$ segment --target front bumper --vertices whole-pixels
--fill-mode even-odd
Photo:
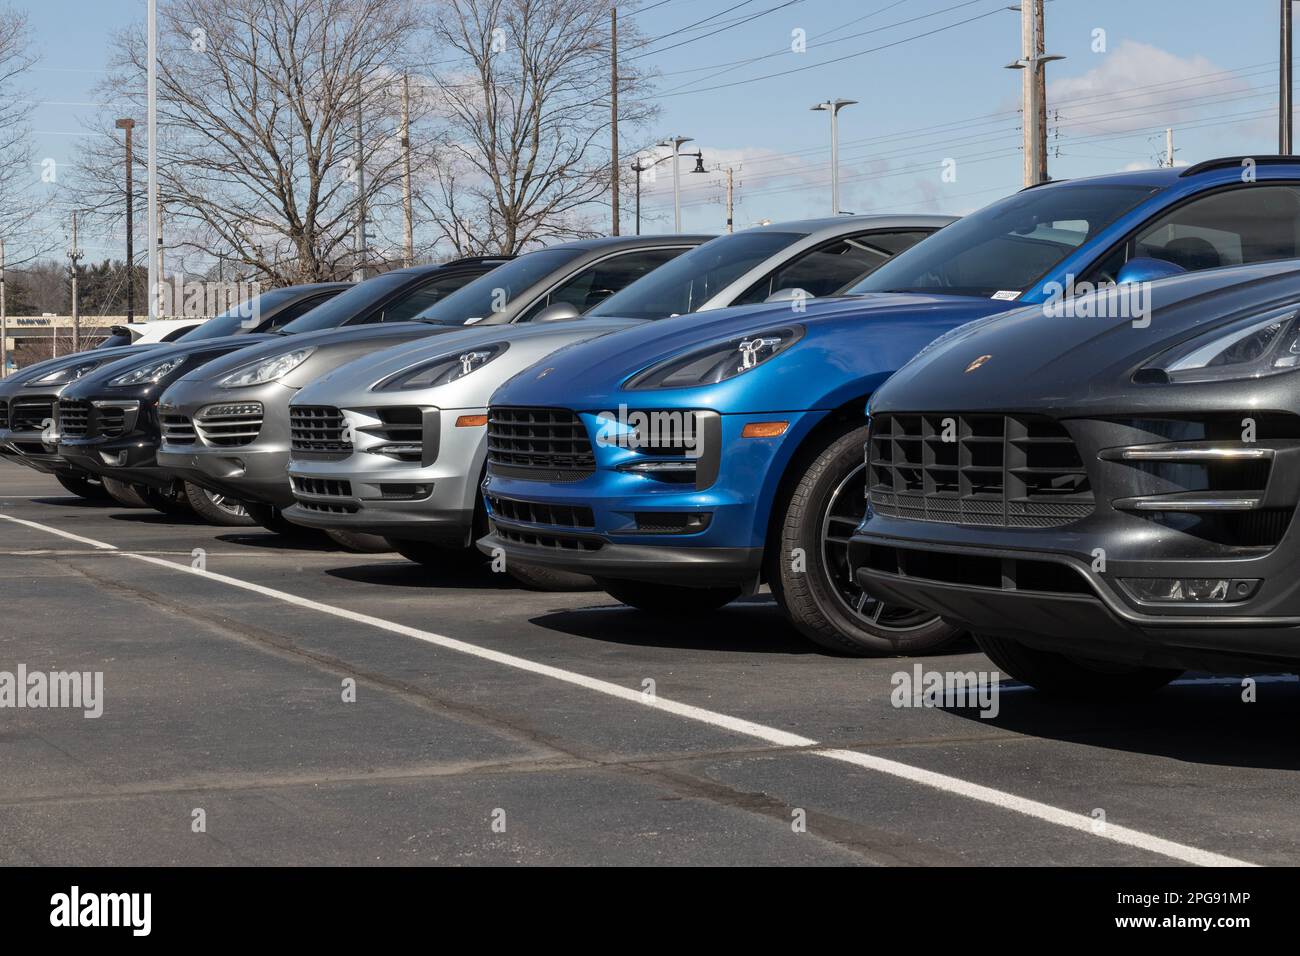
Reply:
[[[81,403],[89,408],[83,433],[69,435],[62,405],[58,417],[58,454],[71,465],[97,476],[106,477],[130,484],[140,484],[166,490],[173,484],[173,476],[157,464],[158,434],[157,406],[150,401],[97,399]]]
[[[378,451],[395,443],[379,415],[390,407],[369,405],[363,408],[343,408],[354,425],[353,450],[346,453],[310,453],[295,449],[287,467],[295,503],[284,511],[285,517],[297,524],[318,529],[332,529],[463,546],[471,545],[485,451],[485,428],[481,425],[457,425],[458,419],[486,415],[485,408],[442,409],[431,406],[392,406],[405,409],[418,409],[420,441],[403,432],[419,450],[398,458]]]
[[[1013,527],[952,523],[949,501],[939,501],[926,518],[871,512],[850,543],[850,561],[859,585],[881,600],[930,610],[969,630],[1089,658],[1158,666],[1233,669],[1243,665],[1288,666],[1300,660],[1300,582],[1293,573],[1300,537],[1294,514],[1300,495],[1297,478],[1300,450],[1300,420],[1285,414],[1261,415],[1260,434],[1252,442],[1241,441],[1240,415],[1194,417],[1181,410],[1144,410],[1141,418],[1061,418],[1086,468],[1093,501],[1088,515],[1055,527]],[[1156,601],[1138,590],[1149,579],[1220,580],[1228,582],[1221,600]]]
[[[628,469],[636,464],[665,457],[650,450],[635,450],[593,442],[596,470],[577,481],[536,481],[489,468],[484,488],[491,533],[479,541],[480,550],[523,562],[602,577],[701,587],[733,586],[752,591],[761,581],[772,500],[790,458],[808,432],[825,416],[823,411],[755,414],[712,414],[713,426],[705,419],[698,469],[701,476],[693,483],[674,482]],[[745,425],[776,420],[789,422],[784,434],[773,438],[742,438]],[[601,424],[594,413],[579,414],[589,436],[597,435]]]
[[[28,394],[19,389],[7,397],[0,396],[0,403],[3,407],[0,417],[0,458],[25,466],[46,474],[73,474],[79,471],[59,455],[57,445],[57,394]]]
[[[296,391],[276,382],[249,389],[216,391],[206,379],[195,382],[178,381],[166,391],[166,402],[158,408],[162,424],[162,441],[157,456],[159,466],[208,490],[240,500],[286,507],[294,501],[288,478],[289,446],[288,403]],[[257,410],[247,414],[213,415],[213,410],[246,408]]]

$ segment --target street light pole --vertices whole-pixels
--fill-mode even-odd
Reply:
[[[1290,155],[1292,151],[1292,67],[1293,15],[1292,0],[1281,0],[1280,44],[1279,105],[1279,154]]]
[[[837,118],[839,110],[847,106],[856,104],[858,101],[838,98],[817,104],[810,108],[813,111],[829,111],[831,121],[831,181],[832,215],[840,215],[839,187],[838,137]]]
[[[658,145],[673,148],[672,160],[674,199],[674,233],[681,233],[680,180],[680,173],[678,159],[681,145],[694,140],[690,137],[675,136],[658,144]]]
[[[148,0],[147,15],[147,121],[148,128],[147,155],[148,184],[147,189],[147,231],[149,250],[148,260],[149,306],[148,316],[151,321],[158,317],[158,284],[161,278],[157,267],[160,239],[157,228],[158,214],[157,141],[157,0]]]
[[[126,161],[125,178],[126,213],[126,269],[127,273],[126,312],[128,324],[134,321],[134,270],[133,221],[133,141],[132,137],[135,121],[130,118],[121,118],[116,121],[116,128],[125,130],[125,157]]]

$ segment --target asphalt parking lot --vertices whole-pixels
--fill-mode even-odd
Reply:
[[[103,671],[103,714],[94,720],[72,709],[0,709],[0,864],[1030,864],[1293,864],[1300,860],[1300,761],[1294,735],[1300,688],[1294,678],[1260,679],[1255,703],[1243,703],[1239,679],[1189,678],[1140,704],[1060,703],[1007,682],[991,720],[970,709],[893,706],[893,676],[914,661],[839,659],[818,654],[788,630],[765,595],[698,620],[658,620],[619,606],[601,592],[553,594],[523,592],[486,568],[443,580],[395,555],[354,554],[253,529],[229,529],[70,498],[51,478],[0,463],[0,671]],[[922,662],[927,671],[980,671],[991,667],[974,649]]]

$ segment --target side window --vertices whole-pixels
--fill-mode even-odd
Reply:
[[[275,331],[292,321],[307,313],[332,297],[335,293],[331,292],[321,295],[308,297],[296,302],[277,313],[269,323],[258,329],[261,333]]]
[[[1127,257],[1154,258],[1174,263],[1189,271],[1291,258],[1300,256],[1300,188],[1290,185],[1248,184],[1191,200],[1141,228],[1123,250],[1112,252],[1091,272],[1102,280],[1113,279]]]
[[[828,296],[865,277],[889,259],[929,235],[929,231],[914,230],[904,232],[870,233],[838,239],[809,250],[775,270],[739,296],[734,304],[759,304],[775,292],[798,288],[815,297]]]
[[[477,273],[457,272],[446,275],[441,275],[389,303],[383,310],[370,321],[398,322],[408,321],[443,298],[477,277]]]
[[[593,308],[606,298],[684,252],[686,248],[638,250],[610,257],[588,267],[549,292],[523,314],[518,321],[530,321],[547,306],[558,303],[570,303],[582,314]]]

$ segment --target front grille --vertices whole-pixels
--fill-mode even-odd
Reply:
[[[595,460],[587,430],[577,415],[568,410],[524,407],[494,407],[489,410],[487,458],[492,473],[504,476],[543,481],[578,481],[595,471]]]
[[[164,442],[174,445],[190,445],[196,441],[196,434],[192,420],[187,416],[182,414],[164,413],[161,417],[161,429]]]
[[[1074,441],[1059,423],[1044,416],[911,414],[892,414],[873,417],[868,449],[870,507],[875,513],[888,516],[975,526],[1035,528],[1057,527],[1084,518],[1094,511],[1093,492]]]
[[[0,400],[0,429],[9,429],[9,418],[8,403],[4,400]]]
[[[84,438],[88,435],[91,409],[90,403],[86,401],[66,399],[61,399],[59,403],[59,430],[62,437],[67,438]]]
[[[594,529],[594,514],[591,507],[548,504],[494,496],[488,496],[494,516],[505,520],[558,527]]]
[[[298,504],[305,510],[321,513],[336,514],[356,514],[360,509],[356,502],[352,500],[352,489],[350,481],[297,476],[291,476],[291,486]]]
[[[290,411],[291,448],[294,451],[343,457],[351,453],[353,445],[347,432],[347,423],[341,411],[335,407],[315,406],[291,406]]]
[[[9,416],[12,430],[37,432],[45,430],[46,423],[53,420],[55,408],[54,398],[14,398],[11,403]]]
[[[257,402],[247,402],[212,406],[202,409],[194,421],[194,427],[207,445],[221,447],[235,447],[247,445],[256,439],[261,429],[263,418],[263,406]]]

